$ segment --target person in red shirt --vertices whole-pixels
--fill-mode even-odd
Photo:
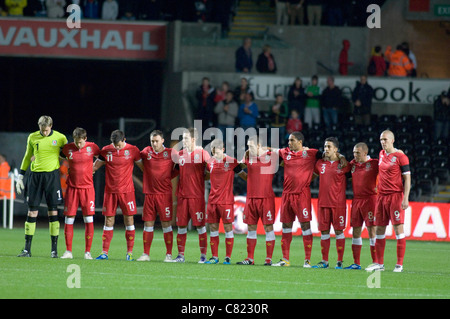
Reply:
[[[368,156],[368,145],[362,142],[356,144],[353,149],[354,159],[350,162],[353,194],[354,194],[351,209],[351,220],[350,224],[353,229],[352,250],[354,263],[344,269],[361,269],[360,262],[360,257],[362,245],[362,240],[361,235],[363,222],[368,230],[371,256],[374,264],[376,262],[375,239],[375,228],[374,219],[377,191],[378,159],[373,159]]]
[[[342,269],[345,244],[345,238],[344,231],[346,224],[346,178],[345,174],[351,170],[349,165],[344,167],[339,161],[338,152],[339,143],[336,137],[329,137],[325,139],[324,150],[325,155],[324,159],[319,159],[316,163],[314,171],[314,178],[320,176],[318,203],[318,227],[321,232],[321,239],[322,261],[312,268],[328,268],[328,256],[330,245],[330,227],[333,226],[336,236],[337,260],[336,269]]]
[[[379,159],[378,164],[379,168],[378,187],[378,194],[376,206],[375,220],[376,230],[376,245],[377,263],[373,264],[366,268],[367,271],[379,270],[384,271],[384,254],[386,241],[385,236],[386,226],[391,222],[394,228],[397,240],[397,263],[393,272],[402,272],[406,241],[404,231],[404,220],[405,210],[409,205],[409,196],[411,185],[411,175],[408,157],[394,147],[395,137],[393,132],[389,130],[384,130],[380,136],[380,142],[382,149],[379,154]]]
[[[164,147],[164,142],[163,133],[159,130],[153,130],[150,135],[150,141],[151,145],[144,148],[140,153],[143,163],[144,168],[143,183],[143,192],[145,195],[145,199],[142,218],[144,222],[143,239],[144,251],[141,257],[136,260],[141,261],[150,261],[149,255],[153,239],[156,216],[159,215],[162,226],[164,240],[166,248],[166,256],[163,262],[168,262],[172,261],[173,232],[171,223],[173,215],[172,180],[174,176],[174,164],[171,157],[172,149]]]
[[[61,154],[68,162],[69,167],[68,176],[66,182],[67,186],[64,211],[65,218],[64,235],[65,233],[66,250],[61,258],[66,259],[72,259],[73,226],[78,207],[81,207],[83,218],[85,225],[85,259],[93,259],[90,252],[93,238],[94,230],[93,217],[95,214],[95,191],[93,181],[93,168],[94,158],[98,157],[100,150],[95,143],[87,141],[87,133],[85,129],[77,127],[73,132],[73,138],[74,142],[67,144],[62,149]]]
[[[272,186],[273,177],[278,164],[275,167],[274,163],[278,163],[278,155],[262,148],[261,141],[258,136],[254,135],[249,137],[247,144],[249,150],[243,160],[243,164],[247,167],[247,197],[243,215],[243,221],[248,225],[247,244],[247,258],[243,261],[236,263],[242,265],[254,265],[254,255],[257,239],[257,225],[260,218],[266,234],[266,257],[264,265],[268,266],[272,265],[272,258],[275,242],[275,234],[273,230],[273,225],[275,218],[275,196]]]
[[[105,222],[103,230],[103,247],[102,253],[95,259],[104,260],[108,259],[108,253],[113,234],[116,211],[118,206],[121,208],[126,229],[125,233],[127,245],[127,252],[126,259],[130,261],[134,261],[132,254],[134,243],[135,234],[134,217],[136,213],[136,207],[135,192],[132,175],[135,163],[142,171],[144,169],[139,149],[136,146],[126,143],[124,131],[116,130],[112,132],[110,139],[112,143],[102,148],[100,152],[99,158],[95,161],[93,170],[96,171],[101,167],[105,165],[105,186],[102,213],[105,217]]]
[[[183,149],[178,153],[173,153],[172,158],[177,165],[175,166],[179,171],[179,180],[176,193],[177,197],[177,212],[176,221],[178,229],[177,238],[178,255],[172,262],[185,262],[184,256],[187,234],[187,227],[190,219],[192,221],[192,225],[197,228],[199,238],[200,256],[199,264],[206,262],[207,244],[207,236],[205,224],[205,182],[206,164],[210,157],[207,151],[200,147],[195,146],[198,136],[197,128],[189,128],[182,136]]]
[[[219,223],[222,218],[225,232],[226,254],[223,264],[230,264],[234,241],[233,225],[234,217],[234,198],[233,189],[234,175],[238,174],[242,179],[247,180],[247,174],[243,169],[243,165],[238,163],[236,159],[229,156],[224,153],[224,145],[222,139],[215,139],[211,144],[211,149],[213,156],[208,160],[207,167],[209,179],[210,179],[211,187],[208,200],[206,216],[206,223],[208,223],[210,231],[210,244],[212,256],[206,264],[217,264],[219,261],[218,255],[219,237]]]

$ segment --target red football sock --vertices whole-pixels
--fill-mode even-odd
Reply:
[[[360,257],[362,245],[358,245],[352,244],[352,250],[354,262],[355,264],[360,265]]]
[[[303,235],[303,242],[305,254],[305,260],[310,260],[311,258],[312,247],[313,241],[313,235],[311,234],[309,235]]]
[[[204,255],[208,254],[207,253],[207,245],[208,247],[207,239],[207,235],[206,230],[204,233],[200,234],[198,234],[199,238],[199,243],[200,253]]]
[[[143,233],[143,237],[144,253],[148,255],[149,255],[149,253],[154,235],[154,232],[152,231],[145,231],[144,229]]]
[[[233,248],[234,242],[234,237],[230,237],[232,238],[227,238],[225,239],[226,249],[226,257],[232,258],[231,257],[232,252]]]
[[[377,258],[377,262],[380,264],[384,264],[384,255],[386,240],[384,234],[382,237],[379,235],[377,235],[376,243],[375,246]]]
[[[345,238],[339,238],[341,239],[336,239],[337,258],[337,261],[343,261],[344,252],[345,248]]]
[[[165,245],[166,247],[166,254],[172,254],[173,240],[173,231],[171,230],[163,233]]]
[[[110,246],[111,241],[113,237],[113,229],[112,227],[108,227],[112,229],[105,230],[104,228],[103,232],[102,241],[103,241],[102,248],[104,253],[108,254],[108,253]]]
[[[218,257],[218,253],[219,239],[218,233],[217,231],[217,235],[213,236],[211,233],[210,238],[210,245],[212,257]]]
[[[185,249],[186,239],[187,235],[186,233],[182,234],[178,233],[177,236],[177,240],[178,254],[180,255],[184,255]]]
[[[131,230],[126,230],[125,232],[127,247],[127,253],[129,253],[131,254],[133,250],[135,237],[135,229]]]
[[[254,260],[254,253],[257,241],[256,237],[255,239],[251,238],[247,238],[247,250],[248,258]]]
[[[266,259],[272,259],[275,244],[275,240],[266,240]]]
[[[92,244],[94,232],[94,223],[92,222],[87,222],[89,223],[85,223],[85,252],[90,252]]]
[[[73,224],[69,224],[65,223],[64,230],[65,239],[66,245],[66,250],[68,251],[72,251],[73,232]]]
[[[403,261],[405,253],[406,244],[406,240],[404,237],[400,239],[397,239],[397,264],[399,265],[403,265]]]
[[[376,253],[376,249],[375,245],[370,245],[370,251],[373,264],[374,263],[378,263],[377,255]]]
[[[322,260],[328,262],[329,251],[330,245],[330,238],[328,234],[325,238],[321,238],[321,246]]]
[[[283,229],[282,235],[281,244],[282,255],[284,259],[289,260],[290,254],[290,247],[292,240],[292,229],[286,230]]]

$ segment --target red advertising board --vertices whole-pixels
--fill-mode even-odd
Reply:
[[[166,23],[126,22],[105,22],[97,20],[81,20],[81,28],[69,28],[65,19],[57,20],[0,18],[0,55],[11,56],[23,56],[69,58],[118,59],[145,60],[162,60],[166,58]]]
[[[408,208],[405,212],[405,220],[404,229],[407,240],[442,241],[446,241],[450,242],[450,204],[446,203],[438,203],[410,202]],[[246,197],[242,196],[235,196],[235,220],[233,225],[235,233],[246,233],[248,227],[243,223],[242,214],[244,209]],[[280,210],[281,198],[276,198],[275,203],[276,209],[274,223],[274,230],[276,235],[281,235],[282,227],[280,220]],[[312,198],[312,212],[313,218],[311,224],[313,235],[320,236],[317,225],[317,198]],[[345,234],[347,238],[352,238],[352,229],[350,226],[350,218],[351,200],[347,200],[347,216]],[[301,235],[301,230],[299,222],[295,220],[292,231],[294,235]],[[388,239],[395,239],[395,234],[391,225],[387,226],[386,234]],[[263,226],[260,222],[257,229],[257,234],[265,234]],[[367,229],[363,229],[362,238],[368,238]],[[223,232],[223,226],[221,225],[219,230]]]

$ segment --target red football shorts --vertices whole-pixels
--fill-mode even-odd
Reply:
[[[403,193],[400,192],[387,195],[383,195],[379,194],[377,198],[376,210],[375,219],[375,225],[380,226],[387,226],[390,220],[393,225],[404,224],[404,210],[400,207],[403,199]]]
[[[219,223],[221,218],[224,224],[231,223],[234,221],[234,204],[224,204],[226,205],[214,204],[208,203],[207,207],[206,220],[207,223]]]
[[[374,226],[374,220],[376,209],[376,200],[378,196],[374,195],[366,198],[353,199],[351,209],[351,216],[350,223],[351,227],[362,227],[364,222],[366,226]]]
[[[331,224],[335,230],[344,230],[346,225],[346,206],[343,207],[319,207],[318,218],[318,227],[319,231],[325,231],[330,230]]]
[[[173,214],[173,205],[172,194],[146,194],[144,204],[142,221],[155,221],[158,214],[161,221],[171,221]]]
[[[275,218],[275,202],[274,198],[247,198],[243,214],[243,222],[249,225],[257,225],[259,219],[261,219],[263,225],[267,225],[274,224]]]
[[[312,221],[311,206],[311,199],[310,195],[302,193],[300,194],[295,194],[283,193],[282,195],[280,213],[280,221],[283,223],[289,223],[294,222],[297,216],[298,221],[302,223]]]
[[[177,226],[183,227],[188,225],[190,219],[192,219],[192,225],[196,227],[200,227],[205,226],[205,198],[186,198],[178,197],[177,206],[177,213],[176,220]]]
[[[75,216],[79,207],[81,207],[82,215],[85,216],[90,216],[95,214],[95,188],[75,188],[68,186],[66,192],[65,197],[64,216]]]
[[[104,199],[102,213],[105,216],[115,216],[118,205],[121,208],[123,215],[127,215],[131,216],[136,214],[136,207],[135,194],[134,192],[124,193],[108,193],[104,192]]]

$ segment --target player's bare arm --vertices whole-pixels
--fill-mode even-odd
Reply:
[[[402,175],[404,182],[404,194],[402,202],[401,207],[403,210],[407,209],[409,205],[409,195],[411,187],[411,174],[404,174]]]
[[[97,158],[93,165],[93,172],[95,175],[95,172],[103,166],[105,165],[105,161],[104,161],[99,158]]]

